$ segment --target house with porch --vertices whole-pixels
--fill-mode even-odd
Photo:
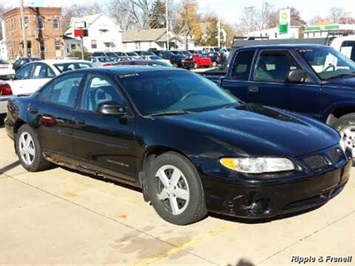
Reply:
[[[159,28],[157,29],[141,29],[124,33],[123,32],[122,37],[123,49],[128,51],[139,50],[147,50],[150,48],[163,49],[167,49],[167,41],[169,38],[169,48],[171,49],[181,47],[182,41],[175,33],[169,31],[167,36],[167,32],[165,28]]]

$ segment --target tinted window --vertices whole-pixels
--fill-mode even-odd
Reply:
[[[131,73],[127,75],[123,75],[119,78],[131,100],[141,114],[145,115],[168,111],[195,110],[215,108],[232,104],[237,104],[236,99],[229,95],[218,87],[216,84],[204,78],[199,75],[188,72],[175,70],[167,71],[156,70],[156,71],[137,73]]]
[[[235,58],[234,64],[232,70],[232,78],[238,80],[248,80],[249,74],[249,73],[254,55],[255,51],[254,50],[250,50],[248,51],[244,51],[238,52],[237,56]]]
[[[54,82],[52,82],[46,86],[40,91],[40,95],[41,99],[49,102],[73,108],[75,106],[75,102],[79,88],[79,85],[83,77],[83,74],[74,74],[72,75],[63,77],[58,79]]]
[[[114,102],[122,105],[123,103],[122,97],[118,93],[113,85],[112,81],[104,77],[92,76],[88,78],[87,85],[83,93],[81,105],[81,110],[92,111],[96,111],[101,103],[108,102]]]

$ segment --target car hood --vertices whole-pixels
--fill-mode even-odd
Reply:
[[[168,123],[172,123],[175,128],[184,128],[188,139],[190,130],[197,131],[200,137],[208,138],[216,143],[231,145],[243,153],[261,156],[263,155],[276,156],[286,156],[295,157],[308,154],[316,151],[324,149],[339,143],[340,138],[338,133],[326,125],[306,117],[275,109],[264,107],[260,105],[244,105],[237,107],[225,108],[216,110],[192,113],[191,114],[160,117]]]
[[[329,84],[336,86],[345,86],[350,88],[355,89],[355,77],[347,76],[345,77],[338,78],[336,79],[332,79],[327,82]]]

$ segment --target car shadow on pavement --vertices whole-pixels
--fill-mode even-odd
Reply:
[[[20,161],[18,160],[2,168],[0,168],[0,174],[4,174],[10,170],[11,170],[16,167],[20,165]]]
[[[255,266],[255,264],[251,263],[249,260],[245,259],[240,259],[235,265],[231,264],[226,265],[229,266]]]

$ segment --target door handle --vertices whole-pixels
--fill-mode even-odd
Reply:
[[[79,126],[85,126],[86,124],[87,123],[83,120],[75,120],[75,124]]]
[[[37,114],[38,113],[38,109],[36,108],[29,108],[29,110],[28,111],[32,114]]]
[[[253,92],[254,93],[259,92],[259,87],[257,86],[249,86],[249,92]]]

